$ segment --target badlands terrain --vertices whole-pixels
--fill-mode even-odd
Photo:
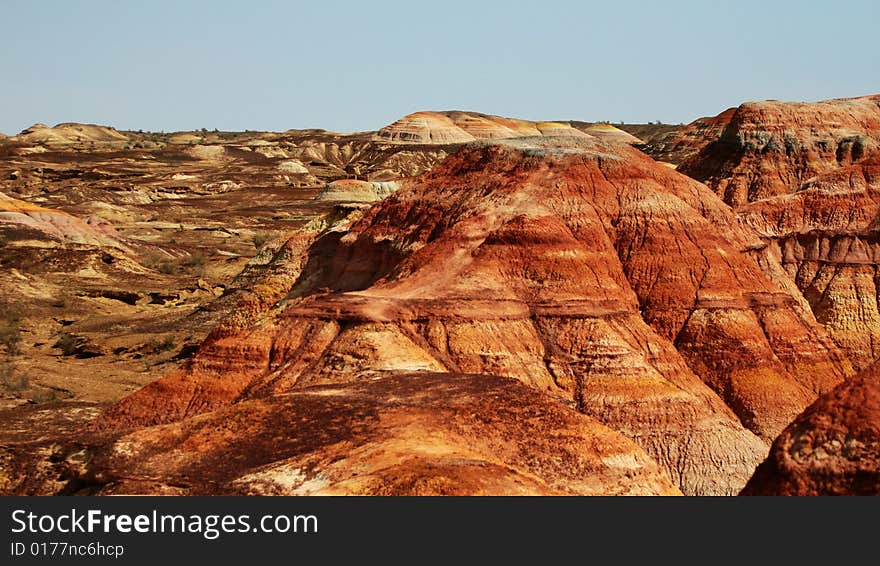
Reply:
[[[374,132],[343,134],[320,130],[151,133],[84,124],[36,125],[0,143],[0,494],[603,494],[607,495],[880,494],[880,272],[880,95],[811,103],[751,102],[684,125],[529,121],[464,111],[412,113]]]

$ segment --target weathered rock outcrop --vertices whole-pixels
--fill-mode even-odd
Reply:
[[[473,135],[467,132],[454,122],[451,118],[440,113],[430,112],[418,112],[404,117],[377,132],[374,138],[380,141],[395,143],[440,144],[465,143],[476,139]]]
[[[716,116],[700,118],[686,125],[677,127],[671,126],[655,126],[661,130],[645,137],[643,150],[657,160],[677,165],[698,154],[703,148],[719,139],[736,112],[738,108],[730,108]],[[631,127],[648,129],[649,125]]]
[[[880,236],[876,219],[880,213],[880,159],[870,159],[816,178],[806,183],[798,193],[770,198],[740,207],[739,212],[742,220],[770,243],[771,250],[804,295],[819,322],[823,324],[834,341],[845,350],[856,367],[866,367],[880,356],[880,312],[877,307],[880,296],[878,266],[880,262]]]
[[[822,397],[787,427],[774,443],[766,461],[760,465],[743,491],[744,495],[880,495],[880,368],[873,366],[858,376],[850,379]]]
[[[98,217],[87,218],[85,221],[61,211],[46,208],[24,201],[10,197],[0,192],[0,233],[17,240],[35,240],[39,242],[50,240],[98,246],[107,246],[126,249],[110,223]]]
[[[748,103],[718,116],[715,121],[724,130],[706,129],[704,134],[718,136],[680,166],[678,170],[706,183],[737,210],[743,223],[754,229],[769,246],[769,250],[803,294],[819,322],[823,324],[834,341],[845,350],[856,368],[866,367],[880,356],[880,320],[878,284],[877,216],[880,209],[880,96],[830,100],[817,103],[786,103],[774,101]]]
[[[309,174],[308,170],[300,161],[296,160],[286,160],[281,162],[277,165],[277,169],[283,173],[296,174]]]
[[[400,181],[363,181],[352,179],[347,179],[330,182],[317,198],[321,200],[357,203],[376,202],[397,191],[400,187]]]
[[[771,197],[795,192],[812,179],[864,160],[880,151],[880,95],[857,98],[831,100],[815,103],[792,103],[773,101],[746,103],[737,108],[718,138],[679,166],[680,171],[705,183],[731,205],[739,205]],[[722,114],[717,119],[723,124]]]
[[[644,144],[642,140],[635,136],[608,123],[595,123],[579,128],[581,131],[604,141],[634,145]]]
[[[408,115],[390,125],[378,130],[373,139],[381,142],[435,145],[466,143],[473,140],[504,139],[538,136],[587,136],[584,132],[562,122],[535,122],[460,111],[436,112],[423,111]],[[623,132],[614,136],[630,144],[629,135]],[[603,130],[604,137],[610,137],[614,132]]]
[[[347,231],[334,231],[317,238],[297,265],[299,276],[275,310],[250,318],[251,324],[222,326],[205,342],[187,371],[173,374],[137,392],[109,411],[100,424],[105,429],[143,427],[189,419],[236,402],[265,400],[306,387],[353,382],[391,373],[465,373],[510,377],[573,406],[640,445],[685,493],[729,493],[738,491],[767,450],[760,437],[768,442],[821,393],[830,390],[851,372],[847,360],[827,336],[793,286],[766,276],[760,264],[774,264],[759,238],[740,225],[731,210],[702,185],[678,174],[626,145],[604,143],[586,137],[513,140],[472,145],[374,207]]]
[[[309,495],[671,495],[680,493],[639,446],[595,420],[513,380],[492,376],[420,373],[407,375],[388,375],[352,382],[299,388],[287,395],[248,400],[198,418],[132,432],[91,456],[90,472],[79,481],[101,485],[100,494],[145,493]]]
[[[36,124],[9,139],[15,141],[32,144],[57,145],[62,146],[92,142],[97,143],[126,142],[129,138],[124,134],[110,127],[90,124],[63,123],[51,128],[43,124]]]

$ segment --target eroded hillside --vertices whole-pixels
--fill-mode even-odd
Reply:
[[[0,143],[0,230],[3,236],[3,305],[6,402],[2,490],[17,493],[647,493],[730,494],[739,492],[776,437],[805,409],[877,359],[877,293],[873,235],[876,212],[876,97],[807,104],[753,103],[683,126],[534,122],[458,111],[414,113],[376,132],[341,134],[323,131],[139,133],[85,125],[36,126]]]

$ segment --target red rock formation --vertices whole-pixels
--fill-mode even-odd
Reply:
[[[276,311],[250,319],[255,323],[220,328],[206,341],[188,371],[168,376],[124,400],[104,417],[103,427],[133,427],[178,421],[245,399],[265,399],[313,385],[345,383],[391,372],[470,373],[513,377],[533,388],[574,403],[578,409],[637,442],[687,494],[737,492],[767,448],[751,431],[769,441],[819,394],[837,385],[850,370],[847,361],[825,334],[794,289],[765,275],[760,264],[773,262],[753,233],[742,228],[729,208],[702,185],[660,165],[629,146],[569,138],[542,143],[512,140],[471,146],[373,208],[347,232],[332,232],[317,239],[299,264],[300,276]]]
[[[878,267],[880,263],[880,242],[877,235],[877,218],[880,213],[880,156],[817,177],[810,181],[797,193],[763,200],[741,207],[739,211],[742,220],[770,243],[772,254],[778,258],[788,274],[805,296],[817,318],[837,344],[846,350],[856,367],[866,367],[880,356],[880,312],[877,305],[880,298]]]
[[[787,427],[774,443],[767,459],[758,468],[743,491],[744,495],[880,495],[880,368],[874,366],[855,378],[849,379],[831,392],[823,396]]]
[[[823,324],[834,341],[846,351],[856,368],[866,367],[880,356],[880,323],[876,216],[880,213],[880,95],[859,98],[830,100],[818,103],[785,103],[773,101],[745,104],[736,109],[718,138],[680,166],[678,170],[705,182],[730,204],[736,206],[743,222],[753,228],[771,246],[769,250],[807,300],[818,321]],[[765,264],[772,270],[776,261]]]
[[[773,101],[746,103],[737,108],[718,139],[707,145],[697,154],[680,165],[680,171],[705,183],[732,206],[798,191],[803,184],[817,176],[831,173],[842,167],[861,161],[880,150],[880,95],[857,98],[829,100],[817,103],[788,103]]]
[[[700,118],[687,125],[646,137],[644,150],[656,160],[677,165],[696,155],[707,145],[718,140],[736,112],[738,108],[731,108],[716,116]],[[640,128],[651,127],[646,125]],[[588,129],[586,133],[592,133]]]
[[[515,381],[491,376],[418,373],[297,389],[288,395],[248,400],[198,418],[132,432],[92,456],[87,483],[105,485],[99,493],[409,495],[671,495],[680,493],[639,446],[593,419]]]

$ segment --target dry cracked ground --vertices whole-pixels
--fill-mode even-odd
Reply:
[[[739,494],[879,493],[880,489],[880,386],[873,366],[880,353],[878,214],[880,210],[880,96],[807,103],[750,102],[687,125],[614,125],[569,121],[534,122],[468,112],[418,112],[374,132],[343,134],[325,131],[144,133],[80,124],[38,125],[0,141],[0,403],[0,492],[22,494]]]

